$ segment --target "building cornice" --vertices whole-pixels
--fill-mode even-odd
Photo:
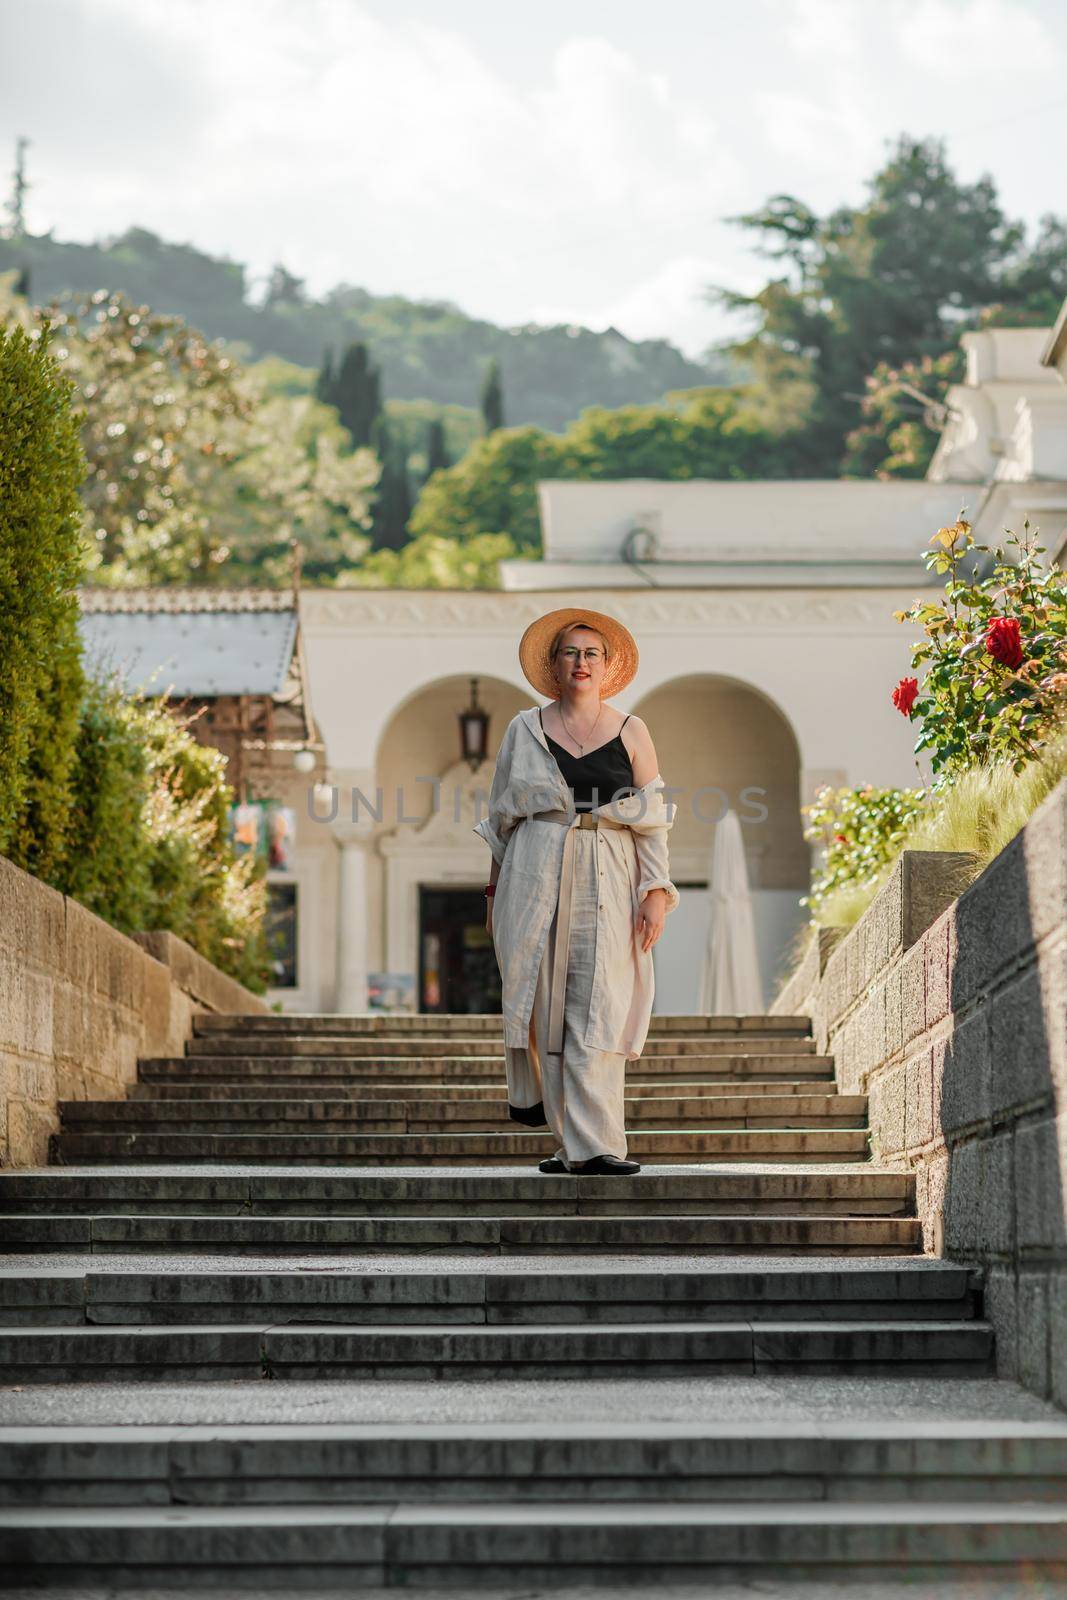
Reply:
[[[891,636],[899,627],[892,619],[893,609],[909,605],[916,594],[935,585],[901,582],[895,589],[702,591],[660,588],[655,590],[595,591],[596,608],[609,611],[636,632],[674,636],[681,632],[743,633],[828,631],[866,634],[883,628]],[[312,638],[333,634],[357,636],[388,633],[423,637],[447,631],[478,630],[481,634],[513,639],[520,629],[548,611],[571,605],[578,607],[590,603],[589,590],[532,592],[302,589],[301,616],[305,632]]]

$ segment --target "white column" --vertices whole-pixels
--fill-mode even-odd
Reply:
[[[349,1014],[367,1012],[368,905],[368,875],[367,852],[372,838],[369,825],[335,825],[332,830],[339,846],[337,970],[335,1009],[338,1013]]]

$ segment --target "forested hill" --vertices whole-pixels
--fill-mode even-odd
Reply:
[[[364,339],[381,368],[385,397],[477,406],[487,363],[495,356],[502,372],[505,421],[560,429],[589,405],[617,406],[657,400],[668,391],[730,381],[727,358],[713,358],[709,365],[691,361],[665,340],[632,342],[613,330],[598,334],[585,328],[527,326],[510,330],[470,317],[452,305],[376,295],[343,284],[318,301],[308,297],[299,281],[277,268],[264,304],[250,304],[245,268],[241,264],[208,255],[188,245],[172,244],[136,227],[112,242],[84,245],[42,236],[0,241],[0,272],[29,271],[29,294],[38,304],[69,291],[118,290],[158,311],[179,314],[208,335],[242,343],[253,356],[275,354],[305,366],[319,365],[325,349]]]

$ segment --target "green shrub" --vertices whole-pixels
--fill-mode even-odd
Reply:
[[[72,798],[71,782],[78,709],[82,685],[76,590],[84,559],[78,487],[85,470],[68,382],[61,376],[44,336],[33,338],[18,326],[0,330],[0,853],[51,883],[62,862]]]
[[[928,569],[947,579],[943,595],[936,601],[920,600],[894,617],[920,623],[924,636],[912,645],[912,666],[926,668],[924,680],[903,677],[893,692],[894,705],[920,727],[914,751],[928,750],[935,778],[930,790],[824,789],[806,809],[806,838],[824,845],[824,860],[805,903],[814,921],[827,926],[851,926],[867,907],[903,848],[967,852],[975,857],[974,875],[1015,836],[1040,802],[1067,770],[1067,577],[1058,567],[1042,565],[1044,551],[1025,524],[1021,540],[1008,530],[1005,543],[992,548],[976,543],[963,516],[953,526],[939,529],[924,557]]]
[[[152,785],[143,817],[148,841],[153,906],[151,927],[171,929],[219,967],[260,993],[266,986],[268,963],[264,925],[266,890],[263,862],[249,857],[236,858],[229,841],[229,811],[235,797],[226,780],[227,760],[218,750],[199,744],[189,730],[189,723],[178,720],[162,700],[134,702],[129,713],[146,748]]]
[[[973,862],[959,871],[956,890],[959,894],[1018,834],[1040,804],[1067,773],[1067,737],[1060,737],[1019,773],[1008,758],[960,773],[951,785],[928,792],[900,833],[893,834],[893,844],[880,868],[871,871],[873,857],[851,878],[845,870],[823,888],[823,878],[818,879],[809,900],[813,924],[847,929],[855,924],[884,884],[898,855],[905,849],[945,851],[972,855]],[[902,792],[922,797],[923,790]]]
[[[1056,566],[1041,566],[1045,548],[1032,539],[1027,521],[1022,540],[1009,531],[1005,543],[994,548],[974,542],[969,523],[961,517],[955,525],[938,530],[924,556],[928,569],[947,578],[944,596],[936,602],[918,600],[910,609],[893,613],[897,619],[919,621],[926,636],[912,646],[912,667],[926,666],[924,681],[904,678],[892,693],[899,710],[920,726],[915,751],[928,750],[937,785],[972,767],[1007,759],[1018,773],[1056,739],[1063,725],[1067,666],[1067,575]]]
[[[150,787],[148,757],[126,701],[116,685],[87,680],[80,709],[74,782],[75,798],[69,833],[67,854],[57,885],[91,911],[125,932],[141,931],[156,925],[150,921],[151,892],[142,816]]]
[[[857,788],[820,788],[813,803],[803,808],[806,840],[823,845],[823,859],[809,894],[799,902],[811,908],[814,920],[821,921],[823,908],[830,902],[840,903],[843,893],[859,890],[878,879],[899,853],[905,834],[922,810],[926,793],[921,789],[875,788],[870,785]]]
[[[228,811],[234,795],[225,781],[226,759],[217,751],[200,745],[161,700],[128,700],[115,684],[91,682],[83,699],[74,784],[78,798],[61,888],[123,932],[165,928],[186,940],[208,960],[259,993],[266,987],[268,969],[264,930],[265,886],[262,866],[250,858],[236,859],[228,840]]]

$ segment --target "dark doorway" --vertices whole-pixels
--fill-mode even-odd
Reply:
[[[420,887],[419,968],[419,1011],[425,1013],[485,1014],[501,1012],[501,985],[495,950],[485,926],[485,897],[481,890],[456,888]]]
[[[298,906],[297,885],[269,880],[267,886],[266,938],[271,970],[270,985],[274,988],[295,988],[298,984],[297,955]]]

